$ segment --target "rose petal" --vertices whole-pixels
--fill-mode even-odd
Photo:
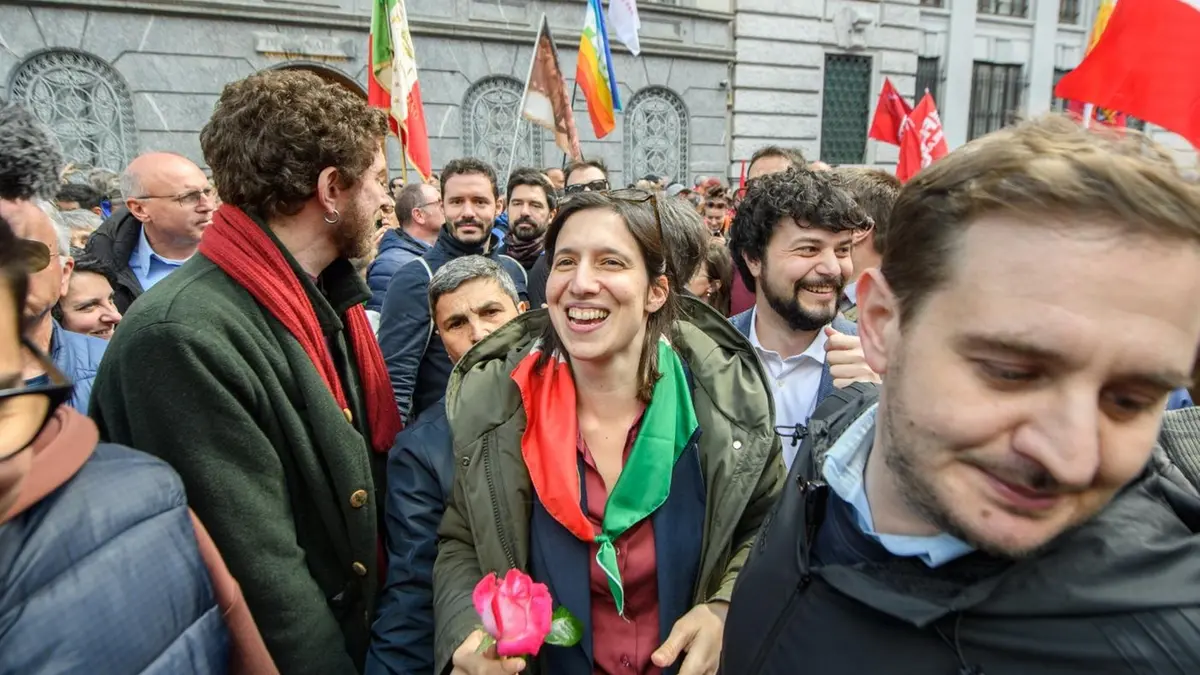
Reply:
[[[544,640],[544,637],[539,637],[533,634],[529,634],[516,639],[505,639],[497,641],[497,654],[502,657],[522,656],[527,655],[536,656]]]
[[[500,634],[496,615],[493,609],[495,596],[497,595],[497,588],[498,582],[495,574],[491,573],[484,577],[477,583],[472,596],[474,606],[488,634],[497,639]]]

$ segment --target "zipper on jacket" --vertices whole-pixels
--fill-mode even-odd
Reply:
[[[515,556],[505,535],[504,523],[500,509],[493,470],[491,455],[489,451],[490,433],[484,435],[482,450],[484,468],[497,534],[506,558],[510,568],[517,568]]]
[[[787,602],[773,622],[753,661],[753,665],[746,671],[747,675],[756,675],[762,667],[800,598],[812,582],[811,570],[811,556],[812,540],[819,524],[823,518],[827,485],[821,481],[804,481],[798,477],[804,503],[805,539],[799,551],[800,557],[797,561],[800,577]]]
[[[810,582],[810,577],[805,574],[794,588],[786,604],[776,618],[766,635],[766,639],[761,645],[754,659],[753,664],[748,670],[744,671],[744,675],[757,675],[764,664],[772,648],[777,642],[779,635],[793,611],[801,596]]]

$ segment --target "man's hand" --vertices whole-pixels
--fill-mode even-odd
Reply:
[[[453,654],[451,675],[512,675],[522,672],[525,667],[525,660],[518,658],[499,659],[494,645],[482,654],[477,652],[485,636],[483,630],[475,630]]]
[[[844,388],[855,382],[881,383],[881,378],[867,365],[859,337],[843,334],[826,325],[824,330],[828,338],[825,345],[827,362],[834,386],[838,388]]]
[[[681,654],[686,653],[677,675],[716,675],[719,666],[725,620],[728,609],[728,603],[718,601],[696,606],[675,623],[666,641],[652,654],[652,661],[658,668],[665,668],[675,663]]]

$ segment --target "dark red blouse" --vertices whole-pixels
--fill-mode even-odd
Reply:
[[[599,546],[593,542],[590,547],[591,612],[594,662],[594,673],[606,675],[657,675],[662,671],[652,664],[651,655],[660,645],[659,616],[655,543],[651,519],[647,518],[628,530],[614,542],[619,569],[625,593],[625,617],[619,616],[604,572],[595,561]],[[608,494],[605,484],[580,432],[576,447],[584,459],[588,519],[593,523],[596,533],[600,533]],[[624,461],[628,460],[641,419],[629,430],[624,451]]]

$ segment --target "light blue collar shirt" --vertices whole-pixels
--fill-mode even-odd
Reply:
[[[873,445],[877,410],[877,403],[859,416],[827,451],[821,471],[826,482],[835,493],[852,507],[857,527],[866,535],[877,542],[893,555],[903,557],[918,557],[932,569],[970,553],[974,550],[969,544],[945,533],[934,536],[914,536],[881,534],[874,531],[871,509],[865,490],[865,468]]]
[[[139,239],[130,256],[129,263],[130,269],[141,284],[143,291],[147,291],[154,285],[182,265],[186,260],[174,260],[165,258],[154,252],[146,237],[144,224],[139,232]]]

